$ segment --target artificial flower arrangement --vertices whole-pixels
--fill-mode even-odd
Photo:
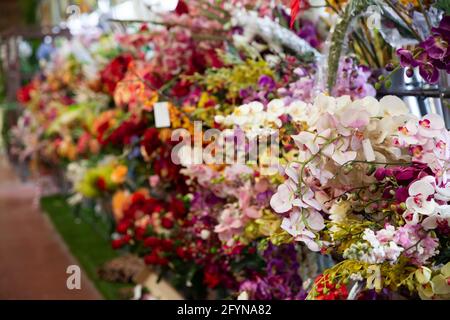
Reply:
[[[430,284],[431,274],[438,274],[448,258],[449,217],[448,206],[450,199],[448,176],[449,136],[442,118],[436,115],[429,115],[419,118],[411,115],[403,101],[393,96],[386,96],[379,101],[370,97],[354,100],[347,96],[335,98],[320,94],[312,104],[304,104],[303,114],[294,120],[302,129],[291,137],[296,147],[296,156],[284,169],[285,182],[278,186],[278,190],[271,199],[271,206],[282,218],[281,228],[288,235],[288,239],[302,242],[311,250],[332,254],[339,262],[331,268],[325,271],[309,292],[308,298],[325,298],[335,297],[333,291],[353,282],[363,296],[365,290],[373,289],[380,293],[384,288],[399,293],[403,287],[408,287],[413,295],[417,290],[422,297],[445,297],[448,292],[439,287],[435,293]],[[429,273],[427,282],[419,276],[424,272]],[[329,293],[319,289],[321,285],[329,288]]]

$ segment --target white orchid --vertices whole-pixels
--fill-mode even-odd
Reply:
[[[442,129],[445,129],[445,124],[443,120],[439,115],[435,114],[428,114],[430,115],[426,115],[417,123],[419,124],[418,128],[418,132],[420,136],[428,138],[438,137]]]
[[[293,210],[288,218],[284,218],[280,227],[293,236],[296,241],[301,241],[305,243],[310,250],[315,251],[320,251],[320,247],[316,240],[316,235],[310,230],[316,231],[320,231],[325,227],[323,218],[320,213],[314,210],[306,210],[306,213],[301,212],[298,210]]]
[[[434,195],[435,189],[432,183],[434,179],[432,176],[428,176],[411,184],[408,191],[410,197],[408,197],[406,201],[406,206],[408,211],[418,213],[424,215],[430,215],[434,213],[437,207],[437,205],[434,199],[429,199],[430,196]]]
[[[278,117],[286,113],[286,107],[282,99],[274,99],[269,102],[267,106],[267,113],[275,117]]]
[[[422,225],[426,230],[435,229],[438,225],[438,223],[442,221],[443,222],[445,221],[449,226],[450,224],[450,205],[441,205],[436,208],[436,212],[423,220]]]
[[[286,182],[278,186],[277,191],[272,197],[270,201],[271,207],[278,213],[283,213],[288,211],[293,208],[293,203],[295,199],[295,192],[297,188],[296,184],[290,180],[287,180]]]
[[[287,112],[291,117],[293,121],[306,121],[308,117],[307,116],[307,108],[309,108],[309,107],[305,102],[301,101],[294,101],[288,106],[288,110]]]
[[[416,144],[420,141],[419,140],[416,135],[418,133],[417,122],[416,120],[409,120],[402,126],[398,127],[398,141],[400,145],[412,145]]]

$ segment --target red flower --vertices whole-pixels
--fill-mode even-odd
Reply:
[[[174,196],[169,204],[169,206],[168,211],[172,212],[175,218],[179,219],[184,218],[187,212],[183,201],[175,197]]]
[[[191,88],[192,84],[191,82],[184,80],[180,80],[182,81],[178,81],[172,88],[171,91],[172,95],[178,98],[183,97],[188,95]]]
[[[162,250],[167,251],[171,251],[173,248],[173,241],[169,239],[163,239],[161,240],[160,241],[160,246]]]
[[[291,8],[291,15],[290,28],[292,28],[295,22],[295,20],[301,9],[306,10],[310,7],[309,1],[307,0],[291,0],[290,6]]]
[[[91,136],[89,132],[84,132],[80,137],[77,144],[77,151],[81,154],[87,151],[89,146],[89,142],[91,138]]]
[[[159,253],[156,249],[149,254],[144,257],[144,261],[146,264],[155,265],[159,265],[163,266],[168,264],[168,259],[159,256]]]
[[[132,204],[137,205],[141,205],[145,204],[146,200],[145,195],[140,192],[136,192],[132,194],[131,200]]]
[[[180,15],[184,14],[189,13],[189,9],[187,5],[183,0],[179,0],[176,8],[175,11],[177,15]]]
[[[187,248],[181,247],[177,247],[176,250],[176,254],[182,259],[187,259],[191,258],[191,254],[192,255],[189,249]]]
[[[60,98],[61,103],[67,106],[71,105],[75,103],[75,100],[68,96],[64,96]]]
[[[160,211],[159,207],[160,207],[159,201],[153,198],[149,198],[145,200],[145,202],[142,207],[142,211],[146,214],[150,214],[154,212],[158,212]]]
[[[162,77],[161,75],[155,72],[150,72],[144,75],[144,79],[149,85],[150,89],[155,90],[157,90],[161,88],[166,82]]]
[[[204,274],[204,283],[210,288],[214,288],[219,285],[220,281],[220,276],[218,273],[207,270]]]
[[[126,235],[122,237],[117,239],[112,240],[111,244],[113,249],[118,249],[122,247],[126,244],[130,242],[131,241],[131,237],[130,235]]]
[[[101,82],[105,85],[106,90],[109,94],[113,95],[114,91],[116,87],[117,83],[123,79],[127,71],[129,65],[132,60],[131,54],[123,54],[113,59],[104,69],[101,73]]]
[[[17,101],[23,104],[24,104],[28,103],[31,99],[31,92],[35,90],[35,86],[33,82],[30,82],[30,83],[22,87],[17,91],[16,95]]]
[[[172,229],[174,225],[173,219],[167,218],[168,217],[163,217],[161,221],[162,226],[167,229]]]
[[[147,237],[144,241],[144,246],[149,247],[151,248],[156,247],[159,245],[160,241],[157,237]]]
[[[107,187],[105,179],[102,177],[98,177],[96,181],[96,184],[97,188],[101,191],[105,191]]]
[[[124,236],[123,237],[122,239],[125,244],[130,242],[132,239],[131,235],[128,234]]]
[[[159,137],[159,130],[153,127],[146,129],[146,130],[143,135],[143,137],[141,141],[141,146],[143,146],[144,147],[147,154],[150,155],[152,154],[154,150],[161,146],[162,143]]]
[[[102,138],[99,142],[105,145],[110,143],[116,146],[129,145],[133,136],[141,136],[145,130],[147,125],[146,126],[146,121],[142,119],[138,120],[135,115],[128,120],[123,121],[107,138]]]
[[[118,239],[116,239],[112,240],[112,247],[113,249],[117,249],[121,248],[124,244],[123,240],[120,238]]]
[[[144,257],[144,262],[151,265],[158,264],[159,259],[160,259],[158,255],[154,252],[152,252]]]
[[[322,274],[317,277],[315,281],[315,287],[317,294],[315,299],[320,300],[345,300],[349,294],[345,285],[336,285],[330,280],[329,275],[324,275]]]
[[[105,121],[100,125],[98,126],[97,131],[97,138],[98,142],[103,143],[104,141],[104,136],[106,132],[109,128],[109,122]]]
[[[143,240],[146,232],[146,229],[142,227],[137,227],[135,230],[135,238],[138,240]]]
[[[118,224],[116,229],[118,233],[124,234],[127,233],[128,229],[131,225],[131,222],[128,220],[124,220],[126,221],[122,221]]]

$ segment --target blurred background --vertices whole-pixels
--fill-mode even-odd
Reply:
[[[40,61],[47,59],[51,53],[55,39],[61,37],[68,38],[75,34],[91,31],[95,26],[102,25],[102,19],[134,20],[148,19],[156,12],[174,10],[177,0],[98,0],[0,0],[1,16],[0,23],[0,127],[3,134],[0,137],[0,299],[94,299],[126,297],[130,295],[131,286],[112,283],[99,279],[96,285],[102,289],[101,294],[82,272],[81,279],[81,290],[67,290],[67,267],[77,263],[67,246],[56,231],[47,215],[42,214],[39,203],[40,192],[49,188],[42,176],[30,177],[27,165],[13,158],[9,158],[5,149],[4,136],[9,127],[17,121],[20,112],[16,97],[17,89],[29,82],[40,66]],[[74,245],[80,252],[95,243],[100,247],[90,249],[101,252],[98,257],[84,257],[86,263],[92,263],[92,270],[86,270],[95,274],[100,263],[116,256],[106,239],[97,239],[84,240]],[[58,213],[70,210],[62,205],[53,209]],[[91,231],[85,230],[88,239]],[[120,293],[121,288],[125,288],[125,293]],[[104,24],[108,29],[111,24]],[[17,232],[19,226],[21,231]]]

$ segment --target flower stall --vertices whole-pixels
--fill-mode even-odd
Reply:
[[[137,281],[136,299],[157,298],[283,300],[307,300],[450,299],[450,120],[448,75],[450,71],[450,7],[447,1],[423,1],[361,0],[333,1],[179,0],[174,10],[154,13],[145,19],[102,19],[102,28],[53,41],[52,53],[32,80],[16,93],[21,106],[21,116],[8,133],[9,152],[38,172],[63,173],[65,200],[78,218],[87,219],[119,255],[133,255],[143,262],[145,278]]]

